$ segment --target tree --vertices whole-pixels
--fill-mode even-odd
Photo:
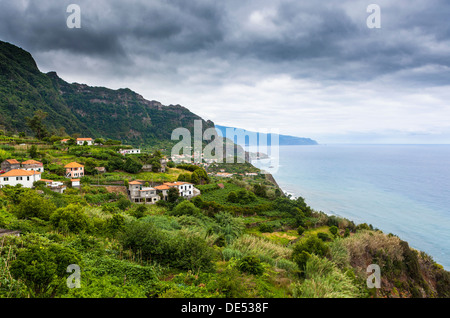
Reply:
[[[199,215],[201,210],[195,206],[192,202],[185,200],[187,201],[183,201],[176,206],[171,212],[170,214],[177,216],[185,215],[189,215],[194,216]]]
[[[141,164],[135,160],[130,157],[128,157],[123,166],[123,169],[127,172],[135,174],[139,172],[142,168],[142,164]]]
[[[255,275],[259,275],[263,274],[264,270],[264,268],[261,263],[260,259],[252,255],[250,255],[242,258],[238,263],[238,267],[241,272],[247,273]]]
[[[334,235],[335,236],[336,236],[338,232],[338,228],[337,227],[333,225],[333,227],[332,225],[329,229],[330,233]]]
[[[264,197],[264,198],[267,197],[267,187],[265,185],[259,184],[255,184],[253,187],[253,191],[257,196]]]
[[[197,167],[197,169],[195,169],[191,176],[191,183],[196,184],[205,184],[209,183],[209,178],[205,170],[202,168]]]
[[[65,287],[66,281],[68,275],[66,271],[68,266],[72,264],[80,265],[81,261],[81,257],[74,250],[55,243],[46,246],[36,245],[32,245],[26,248],[23,248],[18,251],[16,259],[11,262],[10,269],[11,274],[15,279],[19,279],[25,283],[33,297],[54,297],[59,289]]]
[[[27,195],[21,196],[18,200],[18,204],[12,208],[13,213],[20,219],[29,219],[35,217],[45,220],[49,220],[50,215],[56,208],[54,204],[51,201],[47,200],[35,191],[28,191]]]
[[[124,211],[132,205],[131,201],[127,199],[128,198],[122,196],[117,202],[117,206],[123,211]]]
[[[32,118],[26,117],[27,124],[29,127],[35,134],[38,139],[42,139],[45,137],[49,136],[49,134],[43,123],[43,120],[47,117],[48,113],[41,111],[43,110],[37,110]]]
[[[316,236],[311,236],[305,241],[301,241],[295,244],[293,249],[292,256],[294,262],[296,262],[300,269],[303,270],[305,266],[307,261],[312,254],[322,257],[326,254],[328,250],[328,246],[320,239]]]
[[[178,199],[180,195],[178,189],[175,187],[171,187],[168,191],[167,201],[171,203],[175,203]]]
[[[56,228],[60,230],[69,232],[78,233],[84,232],[90,230],[92,225],[88,217],[81,206],[73,204],[70,204],[66,207],[57,209],[50,217],[50,221]]]
[[[238,197],[235,191],[231,191],[227,196],[227,201],[233,203],[237,203],[238,201]]]
[[[108,161],[107,167],[108,171],[122,170],[124,167],[124,163],[122,159],[117,157],[114,157],[109,160]]]

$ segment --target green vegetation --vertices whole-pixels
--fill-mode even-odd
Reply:
[[[50,297],[55,298],[110,298],[114,297],[145,298],[226,297],[230,298],[313,297],[450,297],[450,275],[428,255],[410,248],[408,243],[391,234],[387,235],[367,224],[355,224],[351,221],[311,209],[302,198],[287,198],[271,180],[250,164],[212,164],[206,168],[188,164],[177,165],[169,161],[166,172],[160,172],[163,153],[154,150],[170,145],[170,134],[174,127],[192,127],[193,119],[200,119],[181,106],[163,106],[156,102],[149,102],[127,89],[113,90],[63,82],[55,73],[41,74],[30,54],[11,45],[0,42],[0,106],[2,110],[0,138],[0,158],[23,160],[34,158],[44,163],[45,171],[41,178],[64,182],[68,188],[62,193],[53,192],[42,182],[36,182],[33,189],[6,186],[0,189],[0,228],[20,232],[20,236],[6,235],[0,237],[0,298]],[[147,186],[175,180],[195,183],[201,194],[190,199],[181,197],[175,188],[169,189],[167,198],[149,206],[129,201],[126,185],[139,179]],[[79,189],[71,187],[63,166],[74,161],[84,164],[86,173]],[[382,274],[381,289],[367,289],[367,264],[379,264]],[[67,266],[75,263],[82,269],[81,288],[69,289],[66,284]],[[80,135],[94,137],[99,146],[76,146],[73,139]],[[117,151],[145,143],[142,154],[122,156]],[[221,178],[213,175],[221,170],[236,174],[231,178]],[[152,165],[151,171],[141,171],[143,165]],[[247,176],[246,172],[256,172],[257,176]],[[70,139],[66,144],[61,144],[61,138]],[[104,167],[106,172],[98,172],[97,167]],[[205,129],[213,124],[204,122]]]
[[[212,128],[214,123],[205,121],[185,108],[179,105],[164,106],[155,101],[148,101],[129,89],[112,90],[104,87],[90,87],[86,85],[74,83],[70,84],[59,78],[55,72],[45,74],[40,72],[31,54],[11,44],[0,41],[0,106],[2,113],[0,124],[2,130],[16,134],[32,134],[39,139],[51,138],[52,135],[60,136],[87,137],[117,140],[137,146],[152,145],[154,150],[165,148],[170,149],[174,143],[171,139],[171,132],[178,127],[185,127],[193,133],[194,120],[202,120],[203,129]]]

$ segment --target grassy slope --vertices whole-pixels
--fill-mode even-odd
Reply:
[[[214,270],[194,272],[170,267],[165,267],[146,260],[121,246],[116,234],[92,231],[82,235],[57,229],[48,221],[37,219],[22,220],[15,217],[13,204],[10,197],[1,191],[0,227],[22,230],[22,238],[9,238],[4,241],[0,257],[9,264],[18,250],[35,236],[75,248],[83,257],[88,280],[86,289],[79,291],[68,291],[59,296],[91,297],[299,297],[306,295],[343,297],[349,295],[341,290],[347,284],[351,284],[354,295],[399,297],[442,296],[444,288],[438,286],[438,280],[446,282],[448,275],[424,253],[410,253],[402,247],[400,240],[375,231],[359,230],[346,238],[338,237],[326,243],[331,248],[327,258],[331,260],[333,268],[329,275],[312,275],[313,268],[329,267],[325,259],[313,262],[305,277],[299,276],[299,270],[292,258],[292,247],[320,233],[327,233],[331,238],[330,223],[336,224],[343,230],[350,223],[346,220],[331,220],[315,213],[312,218],[314,224],[301,235],[286,220],[286,213],[275,208],[233,218],[234,229],[221,225],[215,216],[170,216],[170,207],[151,205],[137,220],[136,213],[138,205],[133,204],[119,209],[120,196],[111,196],[100,187],[85,186],[82,191],[70,191],[62,195],[46,192],[42,195],[59,206],[75,203],[82,204],[84,211],[95,224],[106,224],[117,214],[122,215],[126,223],[134,221],[151,223],[171,237],[182,235],[196,235],[214,249]],[[229,192],[245,188],[259,180],[252,178],[243,178],[243,180],[213,179],[213,183],[223,183],[225,188],[205,192],[201,197],[205,201],[214,201],[226,207],[239,206],[226,200]],[[179,174],[187,171],[172,168],[168,174],[152,173],[129,174],[124,172],[114,172],[102,177],[103,181],[142,179],[158,181],[175,180]],[[378,263],[383,266],[383,288],[375,293],[365,288],[365,264]],[[0,284],[0,296],[5,297],[26,297],[28,293],[22,282],[12,279]],[[239,271],[239,260],[253,254],[262,261],[263,275],[254,275]],[[51,150],[44,146],[46,159],[54,163],[61,163],[84,160],[56,149]],[[238,233],[228,244],[219,243],[220,233],[230,233]],[[271,203],[270,199],[259,197],[247,207]],[[273,231],[262,233],[259,226],[264,223],[273,225]],[[337,277],[344,279],[345,285],[333,285]],[[3,277],[9,276],[9,268],[2,265]],[[123,286],[124,272],[129,282]],[[416,275],[425,278],[423,282],[417,280]],[[147,272],[153,273],[152,279],[148,278]],[[412,265],[415,261],[418,266],[415,270]],[[8,156],[14,154],[13,150],[9,150]],[[349,280],[340,276],[354,277]],[[311,290],[312,285],[320,289]],[[12,253],[7,247],[12,246]]]

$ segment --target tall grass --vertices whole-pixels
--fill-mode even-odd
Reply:
[[[305,271],[305,280],[301,283],[297,283],[293,284],[293,296],[301,298],[356,298],[361,296],[359,289],[353,282],[351,278],[347,276],[332,262],[325,258],[321,258],[315,255],[311,255],[306,264]]]
[[[261,255],[269,257],[275,259],[285,258],[287,259],[291,257],[292,251],[291,249],[266,240],[266,239],[250,235],[243,235],[234,242],[230,247],[239,251],[246,255],[251,255],[249,254],[257,255]]]
[[[361,231],[352,236],[342,240],[341,243],[348,251],[350,256],[350,264],[354,267],[365,270],[367,266],[375,261],[379,266],[383,267],[384,264],[395,262],[403,262],[403,252],[400,244],[401,240],[397,237],[392,235],[387,235],[379,231]]]

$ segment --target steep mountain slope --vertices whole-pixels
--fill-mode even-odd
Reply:
[[[110,138],[137,145],[151,143],[157,141],[170,141],[172,131],[176,128],[183,127],[193,131],[194,120],[202,120],[204,129],[214,127],[214,123],[210,121],[205,121],[182,106],[178,105],[165,106],[158,102],[145,100],[142,96],[128,89],[113,90],[102,87],[91,87],[87,85],[74,83],[67,83],[54,72],[44,73],[40,72],[31,54],[11,44],[0,41],[0,124],[6,130],[19,132],[24,131],[30,132],[26,124],[25,116],[31,117],[36,110],[40,109],[49,114],[44,122],[50,131],[64,128],[68,134],[78,133],[85,136]]]

